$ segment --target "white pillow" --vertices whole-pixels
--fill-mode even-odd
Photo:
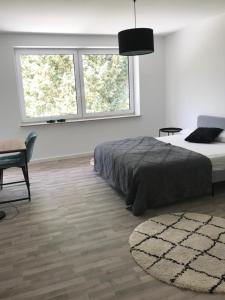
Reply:
[[[223,130],[218,136],[215,140],[215,142],[220,142],[225,143],[225,130]]]
[[[191,134],[195,129],[196,131],[196,128],[187,128],[182,130],[178,133],[186,136],[187,136]]]

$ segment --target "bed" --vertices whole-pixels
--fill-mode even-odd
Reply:
[[[120,192],[125,196],[126,203],[131,209],[134,215],[142,215],[148,209],[194,197],[203,196],[212,193],[213,183],[225,180],[225,143],[197,144],[184,141],[189,132],[184,131],[180,134],[170,136],[155,138],[146,136],[103,143],[96,146],[94,154],[94,169],[101,176],[114,188]],[[197,127],[218,127],[225,130],[225,118],[209,116],[199,116],[197,122]]]

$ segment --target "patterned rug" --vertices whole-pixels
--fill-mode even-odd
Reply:
[[[135,260],[143,269],[154,277],[169,284],[201,292],[214,293],[225,293],[225,219],[220,218],[207,215],[192,213],[174,213],[172,214],[167,214],[152,218],[136,227],[129,239],[131,253]]]

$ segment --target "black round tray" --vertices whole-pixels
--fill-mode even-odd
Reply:
[[[165,128],[161,128],[160,131],[163,132],[167,133],[168,132],[172,133],[179,132],[183,129],[182,128],[174,127],[167,127]]]

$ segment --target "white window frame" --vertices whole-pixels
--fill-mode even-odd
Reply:
[[[127,110],[124,110],[112,112],[103,112],[87,113],[86,110],[85,92],[83,70],[82,55],[88,54],[93,55],[103,54],[102,55],[118,54],[118,50],[116,49],[80,49],[82,50],[78,51],[79,59],[80,74],[81,82],[80,80],[81,86],[82,100],[83,110],[83,118],[94,118],[112,116],[132,115],[135,111],[134,106],[134,87],[133,66],[133,60],[129,57],[128,66],[129,70],[128,70],[129,92],[129,107],[131,107]]]
[[[75,48],[15,48],[15,52],[16,66],[19,97],[21,117],[23,123],[32,123],[45,122],[51,119],[55,120],[63,118],[67,120],[85,120],[107,118],[113,118],[123,116],[130,116],[135,115],[135,86],[134,79],[135,77],[134,72],[136,71],[134,65],[134,59],[131,57],[129,57],[128,65],[129,95],[129,104],[130,109],[112,112],[106,112],[86,113],[86,109],[85,94],[84,85],[83,70],[82,55],[89,54],[118,54],[118,49],[112,48],[90,48],[92,49]],[[74,63],[74,72],[76,93],[77,109],[77,114],[57,115],[53,115],[45,117],[27,117],[25,113],[25,102],[23,86],[23,81],[21,69],[20,56],[23,55],[33,55],[56,54],[66,54],[73,55]]]

